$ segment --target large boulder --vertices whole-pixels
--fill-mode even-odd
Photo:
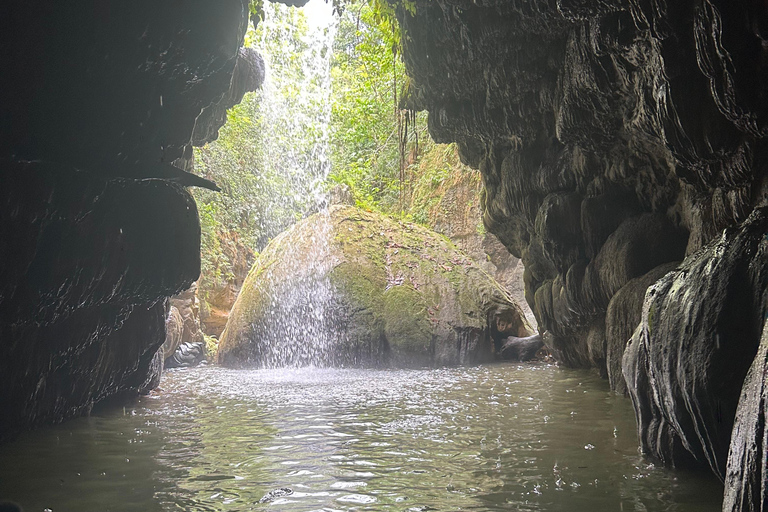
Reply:
[[[494,360],[503,339],[511,335],[521,337],[531,335],[530,328],[521,311],[499,284],[445,238],[420,226],[399,222],[380,215],[345,206],[334,206],[299,223],[273,240],[256,261],[232,310],[220,343],[217,360],[225,366],[304,364],[371,365],[405,366],[464,364]]]
[[[511,254],[495,235],[485,230],[482,221],[483,212],[482,207],[483,184],[480,172],[462,164],[459,160],[458,151],[455,147],[438,150],[443,153],[444,165],[450,165],[452,172],[450,176],[435,187],[431,182],[416,184],[412,209],[421,207],[427,210],[427,225],[432,229],[448,237],[484,270],[501,284],[510,294],[515,302],[521,306],[529,323],[536,327],[536,319],[531,309],[525,300],[523,281],[524,268],[521,260]],[[421,164],[421,171],[428,174],[430,165],[435,166],[435,160],[427,154]],[[419,190],[419,185],[429,191]]]

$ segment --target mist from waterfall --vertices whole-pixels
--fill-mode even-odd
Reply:
[[[287,259],[295,264],[294,278],[271,298],[274,315],[278,309],[291,313],[278,318],[266,339],[253,341],[261,346],[261,364],[268,367],[297,366],[324,366],[330,364],[329,355],[334,335],[330,312],[331,286],[327,278],[306,278],[314,275],[325,276],[329,259],[330,221],[324,209],[327,204],[325,184],[330,170],[329,145],[329,129],[331,118],[331,59],[337,21],[331,14],[331,5],[321,0],[311,0],[304,9],[296,9],[277,3],[265,2],[264,18],[257,28],[254,45],[264,58],[267,72],[258,107],[258,114],[261,118],[264,164],[272,167],[273,173],[283,176],[288,185],[283,197],[275,198],[277,205],[291,208],[297,212],[297,219],[317,211],[320,217],[313,235],[310,254],[287,254]],[[290,252],[295,248],[287,247],[285,251]]]

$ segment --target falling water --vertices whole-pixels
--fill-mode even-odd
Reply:
[[[329,253],[330,219],[324,209],[327,203],[325,183],[330,170],[329,147],[329,129],[331,117],[331,60],[336,21],[331,14],[332,5],[321,0],[312,0],[302,11],[272,2],[265,2],[265,18],[258,26],[256,47],[264,57],[267,70],[259,111],[266,132],[263,137],[265,161],[289,182],[288,193],[279,199],[304,216],[319,210],[319,215],[315,219],[309,254],[290,254],[297,251],[297,247],[287,247],[283,257],[296,267],[289,273],[293,278],[272,296],[271,327],[267,339],[254,340],[260,347],[260,364],[269,367],[292,366],[322,366],[330,364],[330,347],[334,344],[333,322],[331,318],[332,287],[326,276],[330,262]]]
[[[262,118],[264,163],[277,171],[290,183],[285,195],[293,195],[279,199],[296,206],[296,210],[306,213],[325,203],[324,184],[330,170],[329,151],[329,129],[331,114],[331,81],[330,70],[335,23],[330,13],[331,6],[320,0],[313,0],[303,10],[269,2],[264,5],[264,17],[257,29],[255,46],[265,60],[267,74],[262,88],[258,115]]]

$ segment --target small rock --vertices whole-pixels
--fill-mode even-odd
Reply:
[[[259,503],[268,503],[274,501],[275,499],[287,496],[292,495],[294,491],[289,488],[277,488],[265,494],[259,501]]]

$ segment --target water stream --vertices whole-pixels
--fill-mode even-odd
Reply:
[[[606,511],[718,511],[723,487],[710,476],[668,471],[639,456],[630,401],[610,394],[606,382],[589,372],[568,370],[545,364],[522,365],[504,364],[471,368],[407,370],[358,370],[316,369],[236,371],[213,367],[171,371],[165,375],[161,391],[123,409],[104,411],[57,426],[27,433],[15,442],[0,447],[0,497],[16,500],[29,512],[105,511],[445,511],[471,510]],[[268,494],[282,488],[291,490]]]

